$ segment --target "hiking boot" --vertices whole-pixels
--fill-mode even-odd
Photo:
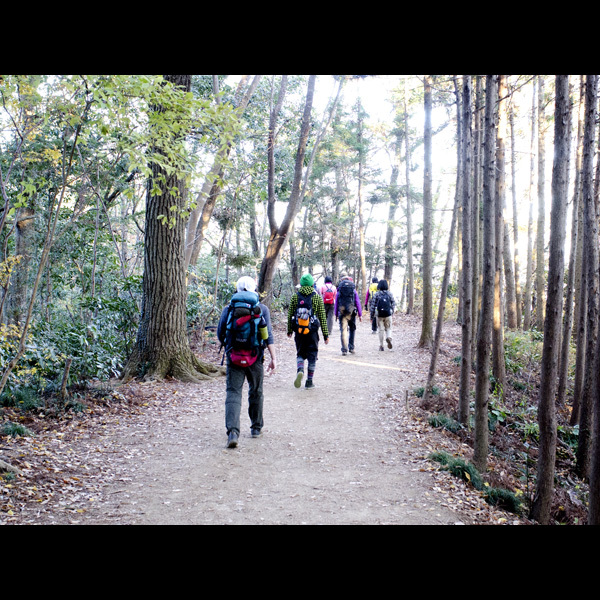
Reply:
[[[297,374],[296,378],[294,382],[294,386],[297,388],[300,388],[302,379],[304,374],[303,371],[298,371]]]
[[[384,347],[382,346],[380,346],[379,349],[380,351],[384,351]]]
[[[229,448],[233,448],[237,447],[238,443],[238,439],[239,437],[237,433],[233,431],[231,431],[228,436],[228,442],[227,447]]]
[[[389,349],[392,349],[392,340],[391,338],[387,338],[386,341]]]
[[[313,382],[312,379],[307,379],[306,383],[305,384],[305,388],[313,388],[315,387]]]
[[[253,438],[257,438],[261,436],[261,430],[257,428],[251,428],[251,437]]]

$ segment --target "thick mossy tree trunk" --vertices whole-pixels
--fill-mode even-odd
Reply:
[[[185,278],[185,223],[181,215],[185,199],[184,194],[185,186],[176,171],[169,173],[153,161],[151,179],[148,186],[146,210],[143,289],[142,310],[136,343],[122,376],[125,381],[133,378],[152,379],[162,379],[169,376],[179,380],[195,382],[224,373],[224,369],[198,360],[191,350],[187,333],[186,308],[187,288]],[[189,92],[191,76],[164,76],[168,80]],[[161,216],[174,215],[174,220],[165,223]]]

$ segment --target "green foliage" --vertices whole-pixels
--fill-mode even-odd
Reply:
[[[501,488],[488,488],[485,492],[485,498],[487,503],[493,506],[496,506],[512,513],[519,514],[522,509],[522,505],[521,501],[515,493]]]
[[[413,390],[413,394],[417,397],[421,398],[424,395],[425,389],[424,387],[418,387]],[[439,395],[440,391],[438,387],[437,386],[433,386],[431,390],[431,394],[434,395]]]
[[[29,429],[21,424],[17,424],[12,422],[5,422],[0,429],[0,435],[3,435],[11,437],[29,437],[35,434]]]
[[[577,449],[579,438],[579,427],[580,426],[576,425],[572,427],[568,426],[560,426],[560,424],[557,428],[558,435],[561,440],[568,446],[575,451]]]
[[[24,412],[26,412],[40,407],[43,403],[38,391],[34,388],[20,386],[13,389],[5,389],[0,397],[0,405],[7,407],[12,407]]]
[[[439,413],[429,417],[428,422],[431,426],[436,427],[441,427],[446,429],[454,433],[458,432],[459,430],[463,428],[462,424],[446,415]]]
[[[472,463],[468,463],[462,459],[450,456],[450,455],[444,452],[435,452],[430,455],[430,459],[441,464],[443,468],[455,476],[470,483],[478,490],[482,490],[484,486],[483,480],[480,474]]]
[[[524,331],[516,331],[506,330],[504,336],[505,362],[507,371],[513,373],[519,373],[524,369],[539,363],[541,360],[543,348],[543,337],[536,330]]]
[[[536,422],[530,422],[516,421],[515,426],[520,432],[524,440],[526,441],[530,439],[538,441],[539,437],[539,424]]]
[[[498,425],[505,425],[510,413],[504,406],[500,404],[499,400],[500,394],[492,394],[489,399],[488,422],[488,427],[490,431],[494,431]]]
[[[188,330],[192,330],[208,318],[204,326],[216,326],[220,316],[222,308],[228,303],[231,296],[235,291],[235,283],[228,282],[220,277],[216,290],[217,295],[215,299],[215,283],[216,273],[215,264],[204,256],[196,267],[191,267],[188,271],[189,280],[186,310]]]
[[[71,318],[67,312],[53,311],[52,323],[38,323],[33,329],[38,341],[38,348],[50,351],[52,356],[61,358],[60,363],[52,362],[39,363],[47,380],[58,382],[64,369],[64,361],[67,357],[72,359],[69,381],[94,378],[102,380],[118,376],[134,342],[137,329],[130,300],[119,296],[112,298],[83,299],[78,308],[93,309],[95,317],[90,323],[83,317]]]
[[[53,366],[60,363],[61,359],[54,354],[53,350],[36,344],[31,333],[26,342],[25,351],[23,356],[9,375],[3,394],[2,402],[8,406],[16,406],[20,404],[28,404],[33,401],[24,390],[38,386],[40,381],[44,379],[49,370],[52,371]],[[5,370],[12,358],[17,354],[20,342],[21,333],[17,327],[1,325],[0,330],[0,369]]]
[[[482,492],[484,498],[488,504],[499,507],[510,512],[518,514],[522,508],[521,502],[516,494],[508,490],[492,487],[485,483],[481,475],[471,462],[469,463],[460,458],[454,457],[445,452],[439,451],[433,453],[429,456],[430,460],[437,462],[446,470],[456,477],[471,484],[477,490]]]

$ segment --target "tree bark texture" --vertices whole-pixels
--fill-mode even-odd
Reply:
[[[20,326],[22,322],[23,316],[27,311],[27,283],[32,251],[32,243],[35,232],[34,228],[35,218],[34,210],[30,208],[23,208],[18,211],[16,222],[15,256],[19,258],[19,262],[16,266],[13,273],[10,285],[10,299],[9,308],[7,316],[9,322],[15,325]]]
[[[430,76],[426,76],[424,86],[424,109],[425,117],[424,140],[424,175],[423,198],[423,241],[422,264],[423,290],[422,329],[418,347],[430,347],[432,343],[432,314],[433,310],[432,301],[432,166],[431,162],[432,136],[431,114],[432,110],[432,84]]]
[[[588,75],[586,83],[586,120],[584,136],[582,183],[582,199],[584,206],[584,262],[587,305],[585,314],[586,322],[586,345],[583,389],[580,404],[579,434],[576,469],[578,474],[584,479],[588,476],[593,415],[591,398],[596,375],[593,370],[598,324],[598,226],[594,192],[593,172],[595,132],[596,128],[598,75]]]
[[[574,318],[574,305],[576,266],[576,260],[579,234],[580,212],[579,208],[580,204],[582,147],[583,131],[583,112],[585,92],[584,79],[580,77],[580,90],[578,107],[576,151],[575,178],[573,191],[572,210],[571,245],[569,256],[568,275],[566,290],[563,330],[561,342],[561,350],[559,360],[559,379],[557,397],[557,403],[562,405],[565,401],[568,377],[569,357],[572,337]]]
[[[476,76],[475,95],[473,154],[473,178],[472,221],[473,225],[472,238],[472,258],[473,262],[472,289],[472,333],[471,356],[476,357],[477,332],[479,319],[480,303],[481,249],[482,230],[481,207],[482,190],[483,140],[482,128],[483,120],[483,76]]]
[[[458,421],[464,424],[468,423],[469,413],[472,361],[472,340],[473,330],[472,326],[473,278],[473,230],[476,225],[471,219],[472,209],[472,113],[471,109],[472,101],[472,81],[470,76],[464,76],[463,81],[462,93],[463,97],[462,138],[462,157],[461,166],[463,171],[462,182],[462,211],[463,215],[462,224],[462,305],[461,334],[462,350],[461,371],[459,391],[459,400]]]
[[[564,256],[570,144],[571,118],[569,94],[569,81],[567,75],[558,75],[556,79],[554,150],[554,160],[552,176],[552,191],[549,266],[544,331],[544,338],[541,369],[538,408],[538,418],[540,438],[537,467],[536,489],[531,513],[532,517],[542,524],[549,524],[553,493],[557,435],[556,411],[555,404],[556,399],[558,359],[560,346],[563,299]]]
[[[533,85],[531,116],[530,166],[530,178],[528,192],[529,203],[527,241],[526,283],[525,288],[523,312],[523,330],[529,330],[532,325],[532,298],[533,276],[533,195],[535,171],[535,163],[536,99],[537,80],[534,78]]]
[[[124,380],[134,377],[159,379],[169,376],[185,381],[197,381],[222,373],[222,369],[200,363],[191,351],[187,334],[186,306],[187,290],[185,272],[185,223],[179,212],[185,205],[185,185],[176,173],[169,174],[154,161],[151,166],[152,177],[148,184],[146,208],[144,264],[142,308],[136,344],[123,373]],[[191,76],[176,76],[164,76],[169,81],[186,91],[190,90]],[[171,225],[161,222],[160,215],[175,215],[175,224]],[[160,182],[161,194],[151,194],[154,182]]]
[[[495,106],[497,99],[497,75],[486,75],[484,168],[483,189],[483,224],[482,291],[481,312],[478,332],[475,401],[475,431],[474,464],[482,472],[487,469],[488,433],[489,376],[494,303],[495,245],[495,159],[496,139]]]
[[[536,326],[539,331],[543,331],[544,325],[544,297],[545,275],[545,258],[544,254],[545,242],[545,141],[544,88],[544,76],[538,76],[538,105],[537,109],[538,119],[538,182],[537,186],[538,198],[537,230],[536,243],[536,321]]]
[[[495,382],[495,391],[503,401],[506,384],[506,375],[504,351],[504,296],[502,270],[503,265],[504,225],[503,210],[505,195],[505,177],[506,173],[505,152],[505,145],[507,128],[506,97],[505,75],[499,75],[498,80],[499,97],[498,106],[498,117],[496,159],[495,238],[495,268],[494,291],[493,342],[492,367]]]
[[[406,314],[412,314],[414,309],[414,280],[413,257],[412,228],[412,206],[410,184],[410,152],[409,137],[408,116],[407,97],[408,93],[407,88],[407,84],[405,81],[404,94],[404,114],[405,136],[405,158],[406,180],[406,218],[407,240],[407,303]]]

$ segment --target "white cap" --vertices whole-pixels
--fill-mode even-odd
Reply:
[[[256,292],[256,284],[253,278],[246,276],[242,276],[237,282],[237,291],[240,292],[247,291],[252,292]]]

